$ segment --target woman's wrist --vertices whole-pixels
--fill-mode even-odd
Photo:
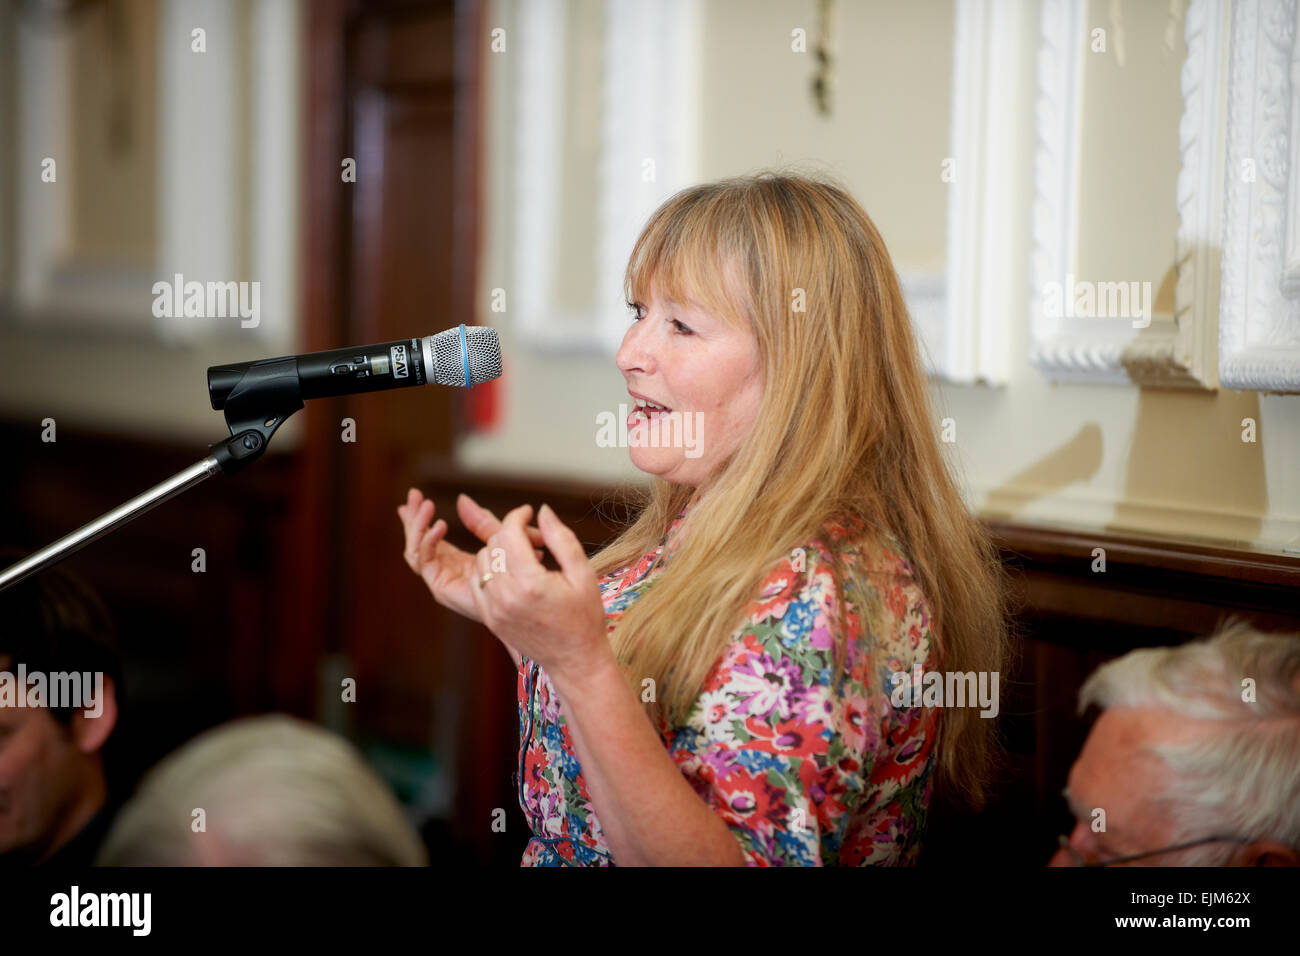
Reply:
[[[622,675],[612,648],[602,640],[595,651],[569,664],[557,665],[547,669],[547,673],[554,688],[562,700],[573,702],[590,698],[597,688],[609,686],[612,681],[622,682]]]

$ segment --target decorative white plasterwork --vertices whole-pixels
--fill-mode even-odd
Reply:
[[[1219,334],[1219,380],[1224,387],[1272,392],[1300,392],[1300,156],[1300,97],[1300,52],[1297,48],[1297,6],[1295,0],[1237,0],[1232,11],[1224,219],[1224,243]]]
[[[1145,336],[1136,343],[1146,374],[1168,378],[1167,384],[1214,387],[1214,338],[1217,333],[1218,299],[1223,228],[1223,178],[1224,172],[1229,13],[1227,0],[1192,0],[1186,12],[1185,35],[1187,55],[1181,75],[1183,107],[1179,128],[1181,166],[1177,186],[1179,229],[1176,242],[1177,275],[1173,332]]]
[[[592,172],[598,212],[593,268],[596,279],[586,306],[564,308],[556,299],[557,249],[565,240],[565,222],[559,202],[565,147],[560,138],[564,125],[565,29],[568,7],[562,0],[531,0],[518,4],[518,72],[515,78],[516,99],[513,263],[515,292],[511,309],[524,342],[547,351],[610,353],[617,348],[630,318],[623,294],[623,274],[636,237],[651,212],[674,192],[696,181],[698,145],[699,6],[697,0],[610,0],[603,6],[604,27],[601,76],[599,168]],[[643,68],[629,68],[628,64],[653,64],[652,82]]]
[[[1014,181],[1018,118],[1012,104],[1021,85],[1017,53],[1023,34],[1021,8],[1004,0],[958,0],[955,10],[950,144],[953,172],[948,195],[946,274],[904,276],[904,291],[914,320],[929,350],[930,372],[949,382],[1003,384],[1007,379],[1009,356],[1009,319],[1017,310],[1018,298],[1013,279],[1014,230],[1007,228],[1007,214],[1020,183]]]
[[[1033,265],[1030,295],[1031,337],[1030,361],[1049,379],[1057,382],[1211,388],[1212,305],[1207,305],[1207,290],[1213,291],[1214,238],[1219,234],[1215,181],[1219,170],[1222,120],[1217,92],[1222,60],[1222,9],[1214,3],[1196,3],[1185,24],[1188,57],[1181,74],[1184,108],[1180,131],[1181,168],[1178,187],[1180,223],[1177,246],[1179,272],[1174,316],[1134,316],[1126,282],[1093,282],[1099,312],[1118,311],[1124,315],[1070,315],[1077,258],[1083,58],[1089,42],[1085,0],[1046,0],[1042,6],[1042,31],[1038,57]],[[1064,309],[1048,310],[1049,290],[1055,283]]]

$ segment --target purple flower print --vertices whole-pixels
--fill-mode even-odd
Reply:
[[[824,625],[812,629],[810,633],[810,646],[815,649],[825,650],[832,647],[833,637],[831,630]]]
[[[770,719],[775,712],[780,719],[790,719],[792,704],[806,693],[801,667],[783,655],[779,663],[765,652],[750,655],[746,662],[733,668],[731,691],[738,700],[737,713]]]
[[[795,705],[795,716],[803,724],[826,726],[830,724],[834,716],[835,702],[829,687],[822,683],[808,688]]]

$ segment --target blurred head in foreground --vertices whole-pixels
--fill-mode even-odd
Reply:
[[[1136,650],[1100,667],[1080,689],[1080,712],[1094,702],[1103,708],[1071,770],[1065,794],[1077,822],[1068,840],[1050,861],[1053,866],[1114,861],[1143,866],[1213,866],[1300,865],[1300,643],[1300,634],[1269,634],[1235,622],[1209,639],[1180,646]]]
[[[107,866],[427,866],[427,852],[390,791],[347,741],[312,724],[278,714],[237,720],[203,733],[166,758],[147,775],[135,795],[122,809],[96,863]]]
[[[121,677],[114,625],[104,604],[80,578],[60,567],[53,567],[0,592],[0,861],[7,865],[89,865],[107,828],[111,811],[103,751],[118,721],[117,692]],[[0,567],[7,567],[26,555],[6,549],[0,552]]]

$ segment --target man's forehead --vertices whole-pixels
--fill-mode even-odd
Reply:
[[[1100,761],[1110,764],[1118,762],[1129,762],[1140,758],[1150,744],[1158,741],[1162,720],[1156,712],[1132,708],[1109,708],[1102,712],[1092,726],[1081,755],[1085,753],[1094,758],[1094,762]]]
[[[1180,718],[1170,711],[1152,708],[1112,708],[1103,711],[1094,724],[1070,772],[1067,791],[1077,806],[1086,807],[1102,799],[1112,802],[1125,801],[1137,792],[1144,792],[1148,778],[1160,774],[1159,758],[1151,751],[1153,747],[1180,735]]]

